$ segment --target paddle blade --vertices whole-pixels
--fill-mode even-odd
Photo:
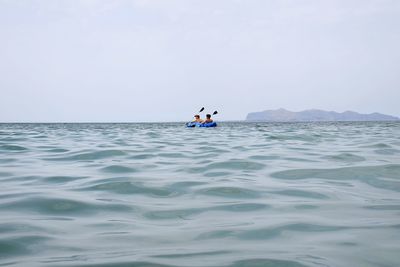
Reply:
[[[202,107],[199,112],[199,113],[203,111],[204,109],[204,107]]]
[[[214,115],[218,114],[218,111],[214,111],[213,115]]]

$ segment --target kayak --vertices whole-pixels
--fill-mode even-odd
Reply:
[[[216,122],[206,123],[204,123],[190,122],[185,125],[188,127],[216,127],[217,125],[217,123]]]
[[[217,125],[217,123],[216,122],[206,123],[190,122],[189,122],[185,125],[188,127],[216,127]]]

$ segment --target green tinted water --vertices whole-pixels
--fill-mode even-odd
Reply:
[[[400,123],[372,123],[220,123],[218,128],[186,128],[181,124],[0,124],[0,266],[295,266],[400,266]]]

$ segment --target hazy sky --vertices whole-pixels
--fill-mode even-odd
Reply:
[[[123,0],[117,1],[93,0],[0,0],[0,121],[43,121],[187,121],[204,105],[209,112],[219,110],[219,120],[244,119],[248,112],[284,107],[296,111],[313,108],[339,111],[352,110],[365,113],[379,112],[400,116],[400,1],[396,0],[242,0]]]

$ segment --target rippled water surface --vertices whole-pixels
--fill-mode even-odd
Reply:
[[[231,266],[284,266],[288,267],[313,266],[372,266],[400,266],[400,123],[372,123],[222,123],[216,128],[186,128],[181,124],[0,124],[0,266]]]

